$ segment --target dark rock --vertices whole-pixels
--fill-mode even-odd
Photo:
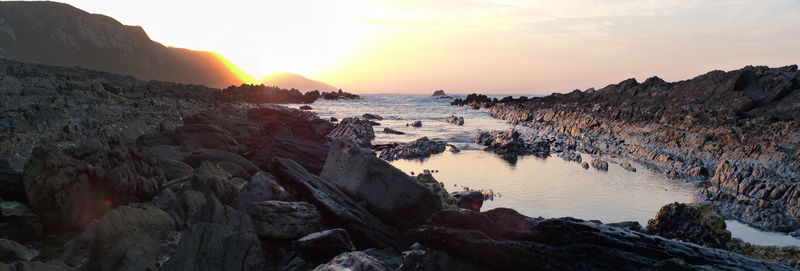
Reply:
[[[83,264],[82,255],[88,255],[88,260],[85,267],[92,269],[99,268],[103,259],[113,246],[123,239],[136,235],[146,235],[156,240],[163,240],[168,233],[176,230],[176,225],[168,214],[152,205],[146,204],[137,204],[128,206],[121,206],[107,213],[101,218],[87,225],[85,230],[66,245],[66,250],[61,257],[67,263],[77,267]]]
[[[512,210],[500,208],[481,213],[469,212],[442,211],[432,216],[431,225],[424,225],[407,233],[411,238],[430,248],[446,251],[451,256],[488,268],[500,270],[640,270],[644,269],[665,270],[727,269],[738,270],[791,270],[789,266],[757,260],[722,250],[706,248],[598,223],[570,218],[549,219],[524,217]]]
[[[305,202],[262,201],[264,202],[249,202],[247,210],[254,224],[257,235],[261,238],[287,240],[292,240],[323,229],[322,216],[315,205]]]
[[[587,162],[583,162],[581,165],[581,167],[585,168],[583,169],[587,169],[589,168],[589,164]]]
[[[336,119],[338,118],[332,117],[330,118],[330,122],[337,122],[340,120]]]
[[[691,203],[689,204],[676,202],[663,206],[659,211],[655,218],[648,221],[647,233],[694,243],[708,247],[721,248],[725,248],[731,239],[731,234],[726,228],[724,218],[717,214],[712,205],[708,203]]]
[[[472,264],[452,258],[445,252],[440,250],[424,249],[411,249],[413,250],[403,252],[403,263],[399,271],[423,271],[446,270],[479,271],[494,270],[490,268]]]
[[[480,109],[481,107],[488,108],[494,106],[494,101],[490,99],[485,95],[479,95],[474,93],[468,95],[464,100],[457,98],[451,101],[451,105],[464,106],[470,107],[474,109]]]
[[[24,162],[22,157],[12,158],[0,159],[0,197],[7,200],[26,200],[24,194],[25,193],[22,179]]]
[[[183,229],[189,226],[186,223],[190,215],[205,204],[207,200],[203,193],[191,190],[185,191],[177,196],[169,188],[163,190],[162,193],[153,200],[154,205],[168,213],[173,219],[178,228]]]
[[[0,263],[0,270],[17,271],[61,271],[74,270],[66,266],[49,263],[24,261],[19,261],[7,264]]]
[[[226,171],[220,167],[211,163],[211,162],[206,161],[196,168],[191,179],[191,186],[193,190],[201,192],[201,193],[214,195],[217,198],[224,204],[231,204],[235,198],[236,198],[241,187],[238,187],[235,182],[231,182],[231,175]]]
[[[381,115],[373,114],[366,113],[362,115],[362,119],[369,120],[383,120],[383,117],[379,116]]]
[[[643,233],[647,233],[647,230],[638,223],[640,222],[634,221],[623,221],[625,222],[609,223],[605,225],[612,226],[622,228],[631,231],[639,232]]]
[[[404,238],[400,237],[396,231],[388,226],[335,186],[324,180],[309,173],[299,165],[293,161],[279,158],[275,158],[269,169],[281,182],[294,188],[326,212],[339,220],[352,236],[356,244],[374,245],[399,249],[407,247],[408,243]]]
[[[164,174],[166,180],[172,180],[187,176],[193,174],[193,168],[187,164],[181,161],[173,160],[159,160],[159,163]]]
[[[288,136],[276,136],[270,140],[265,140],[250,158],[256,164],[262,169],[267,169],[272,158],[279,157],[296,161],[302,165],[306,170],[315,174],[320,174],[329,150],[328,146],[323,144],[318,141]]]
[[[455,201],[450,195],[444,187],[443,183],[437,181],[429,171],[426,170],[416,176],[416,180],[427,187],[431,191],[438,196],[441,201],[441,205],[443,209],[447,208],[454,205]]]
[[[550,146],[548,141],[542,140],[537,140],[529,144],[525,140],[521,138],[521,134],[515,129],[510,129],[503,131],[499,131],[481,132],[474,137],[474,142],[488,147],[483,150],[494,152],[507,160],[511,160],[515,161],[517,156],[522,155],[534,155],[542,157],[547,157],[550,153]]]
[[[432,156],[430,155],[441,153],[445,151],[447,143],[443,141],[431,140],[426,137],[422,137],[414,141],[404,144],[400,144],[382,148],[375,150],[380,152],[378,156],[387,161],[391,161],[401,159],[422,159]]]
[[[295,89],[283,89],[273,86],[243,84],[239,86],[231,86],[219,92],[215,93],[216,100],[231,102],[240,101],[244,101],[256,104],[273,103],[298,103],[309,104],[314,102],[320,96],[312,94],[314,92],[307,92],[305,96],[299,91]]]
[[[342,190],[355,200],[364,202],[367,209],[377,216],[392,225],[403,227],[409,227],[424,222],[430,214],[442,208],[439,197],[423,185],[393,166],[369,153],[364,152],[360,149],[337,140],[333,144],[324,168],[320,176],[331,184]]]
[[[240,154],[246,152],[252,148],[246,144],[252,142],[259,130],[258,126],[251,122],[208,111],[205,111],[185,118],[183,125],[174,129],[175,130],[167,133],[176,140],[184,150],[207,149],[215,149]]]
[[[302,105],[304,106],[300,106],[299,109],[302,110],[313,110],[313,108],[307,105]]]
[[[406,133],[399,131],[392,129],[388,128],[384,128],[383,132],[389,134],[391,134],[402,135]]]
[[[254,234],[242,232],[235,232],[217,224],[207,223],[198,223],[191,227],[181,240],[175,253],[164,266],[163,270],[260,270],[265,266],[264,257],[259,240]]]
[[[231,231],[245,233],[256,233],[253,222],[248,214],[242,212],[234,209],[227,205],[223,205],[212,195],[210,195],[205,202],[204,205],[194,211],[189,217],[186,223],[189,226],[201,223],[210,223],[220,225]]]
[[[309,234],[297,240],[297,248],[301,257],[307,260],[323,263],[342,253],[354,251],[355,247],[350,240],[350,238],[346,230],[339,228]]]
[[[580,154],[576,152],[572,151],[565,151],[557,155],[563,159],[563,160],[568,161],[573,161],[579,163],[583,162],[582,161],[582,158]]]
[[[327,136],[332,140],[340,140],[362,147],[367,148],[371,147],[371,142],[375,137],[373,129],[369,121],[362,120],[355,118],[344,118]]]
[[[445,90],[437,90],[431,95],[435,97],[438,96],[444,96],[448,95],[443,91]]]
[[[118,242],[107,252],[100,265],[100,270],[156,270],[157,268],[162,241],[153,238],[144,234],[127,237]]]
[[[484,197],[482,193],[478,191],[460,191],[451,193],[452,198],[456,200],[456,205],[460,208],[475,211],[479,211],[482,206],[484,199]]]
[[[43,229],[38,216],[28,207],[20,202],[0,202],[0,236],[20,241],[36,239],[42,235]]]
[[[337,92],[324,92],[320,95],[323,99],[332,100],[347,99],[352,100],[361,99],[360,95],[352,94],[347,92],[343,92],[341,89]]]
[[[608,163],[605,161],[599,158],[596,158],[591,161],[591,166],[599,170],[606,171],[608,170]]]
[[[100,217],[107,209],[137,201],[148,201],[160,192],[161,185],[164,181],[164,175],[156,160],[146,148],[141,147],[134,143],[127,143],[120,139],[88,139],[79,146],[62,152],[52,145],[45,145],[35,148],[32,156],[25,168],[24,180],[28,202],[33,210],[39,215],[46,230],[51,231],[59,231],[83,228],[91,219]]]
[[[339,255],[327,263],[317,266],[313,271],[334,271],[341,270],[364,271],[391,271],[396,270],[401,266],[394,259],[381,255],[381,253],[373,249],[369,249],[364,251],[360,251],[346,252]]]
[[[636,172],[636,168],[631,165],[630,163],[626,162],[621,162],[619,165],[624,169],[632,172]]]
[[[21,244],[11,240],[0,238],[0,262],[11,262],[19,260],[26,261],[30,261],[34,258],[39,255],[39,251],[29,248]]]
[[[422,122],[420,121],[416,121],[412,123],[411,126],[414,127],[418,127],[416,128],[422,127]]]
[[[238,194],[233,204],[236,209],[247,212],[247,207],[250,202],[260,202],[270,200],[288,200],[290,196],[288,191],[278,183],[271,174],[264,172],[255,173],[252,178]]]
[[[463,125],[464,123],[464,118],[462,117],[456,117],[455,115],[451,115],[446,121],[448,123],[459,125]]]
[[[254,164],[245,158],[233,153],[219,150],[207,149],[198,149],[190,153],[185,159],[187,164],[195,168],[200,166],[205,161],[209,161],[215,163],[224,168],[235,177],[245,178],[249,178],[254,174],[259,171],[259,168]],[[235,170],[231,168],[238,168],[241,170]],[[243,169],[246,172],[239,172]],[[234,173],[241,173],[238,175]]]

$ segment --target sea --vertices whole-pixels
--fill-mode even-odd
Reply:
[[[512,208],[527,216],[548,218],[571,217],[608,223],[627,221],[636,221],[645,227],[648,220],[653,218],[662,206],[675,202],[688,202],[696,187],[680,180],[670,179],[639,164],[632,162],[637,172],[630,172],[610,162],[608,171],[582,168],[579,163],[565,161],[555,155],[545,158],[530,156],[521,157],[512,164],[492,153],[483,151],[481,146],[473,143],[473,137],[481,131],[516,128],[526,133],[526,127],[515,127],[505,121],[493,118],[487,111],[449,105],[452,99],[434,97],[426,95],[392,94],[362,95],[362,100],[318,100],[310,105],[319,117],[327,119],[332,118],[359,117],[366,113],[379,115],[384,118],[374,128],[376,137],[372,144],[407,143],[424,136],[433,139],[446,141],[457,146],[462,151],[455,153],[447,151],[422,160],[400,160],[389,163],[409,174],[430,170],[438,181],[443,182],[450,193],[467,189],[490,190],[494,193],[493,199],[485,201],[482,210],[503,207]],[[733,236],[754,244],[782,246],[800,246],[800,240],[783,233],[763,231],[734,220],[726,220],[727,227]],[[463,126],[446,123],[447,118],[452,115],[462,117],[465,121]],[[406,133],[402,135],[383,133],[385,127]],[[591,156],[582,153],[583,161],[591,161]],[[409,126],[416,121],[422,121],[422,127]],[[449,95],[454,98],[465,98],[465,95]],[[288,107],[300,108],[300,104],[293,104]],[[498,99],[509,95],[493,95]]]

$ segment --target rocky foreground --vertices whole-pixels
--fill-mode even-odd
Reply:
[[[369,149],[373,128],[365,120],[347,120],[335,125],[307,111],[250,103],[250,93],[135,79],[102,72],[0,61],[0,93],[2,100],[0,128],[2,199],[0,210],[0,270],[484,270],[793,270],[788,265],[758,260],[720,249],[654,236],[631,223],[607,224],[570,218],[531,218],[504,208],[480,212],[481,195],[467,192],[449,194],[428,172],[413,178],[388,164]],[[292,102],[303,102],[305,93]]]
[[[632,160],[645,164],[671,177],[695,181],[702,187],[693,198],[698,201],[709,201],[724,215],[764,229],[787,232],[800,230],[800,150],[800,73],[795,65],[780,68],[750,67],[728,72],[714,71],[683,82],[668,83],[655,76],[641,83],[631,79],[598,90],[592,89],[542,97],[497,100],[474,94],[463,100],[457,99],[452,104],[477,108],[486,108],[496,117],[533,128],[538,132],[532,137],[550,141],[554,152],[580,151],[591,154],[601,160],[619,161]]]

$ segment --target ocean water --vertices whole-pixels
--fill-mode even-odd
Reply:
[[[626,221],[637,221],[644,226],[663,205],[674,202],[688,202],[695,189],[693,185],[669,179],[632,161],[638,172],[627,171],[610,162],[608,171],[600,171],[593,168],[583,169],[578,163],[565,161],[555,156],[540,158],[529,156],[522,157],[513,165],[491,153],[482,151],[479,145],[472,143],[473,137],[481,130],[503,130],[513,127],[504,121],[493,118],[486,111],[448,105],[451,99],[439,99],[425,95],[380,94],[376,95],[363,95],[363,100],[348,100],[336,101],[320,100],[310,105],[315,113],[324,118],[336,117],[340,120],[346,117],[359,117],[366,113],[377,114],[385,119],[377,121],[382,125],[374,127],[376,138],[372,144],[405,143],[426,136],[431,139],[444,140],[459,147],[462,151],[458,153],[444,152],[423,160],[401,160],[390,163],[407,173],[416,173],[426,169],[434,171],[434,177],[445,184],[446,189],[451,192],[467,189],[491,189],[495,194],[494,199],[484,202],[482,210],[503,207],[512,208],[527,216],[536,217],[574,217],[587,220],[599,220],[606,223]],[[791,245],[800,246],[800,240],[785,234],[761,231],[732,220],[726,221],[733,236],[755,244],[785,246]],[[465,117],[464,126],[449,124],[445,120],[451,115]],[[386,134],[382,131],[386,127],[407,133],[403,135]],[[422,127],[417,128],[406,125],[418,120],[423,122]],[[591,160],[590,156],[583,154],[583,161]],[[464,99],[464,94],[451,96]],[[524,131],[525,127],[515,127]],[[288,105],[296,108],[301,105]]]

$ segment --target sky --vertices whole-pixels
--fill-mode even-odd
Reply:
[[[669,81],[685,80],[712,70],[733,70],[749,65],[785,66],[800,63],[800,0],[737,1],[705,0],[604,0],[592,1],[562,0],[515,1],[503,0],[470,1],[464,0],[373,0],[313,1],[309,0],[255,1],[70,0],[65,2],[88,12],[109,15],[124,24],[142,26],[152,39],[165,45],[217,52],[253,76],[260,77],[275,72],[293,72],[357,93],[430,93],[441,88],[450,93],[505,93],[548,94],[592,87],[598,88],[630,78],[641,81],[653,75]]]

